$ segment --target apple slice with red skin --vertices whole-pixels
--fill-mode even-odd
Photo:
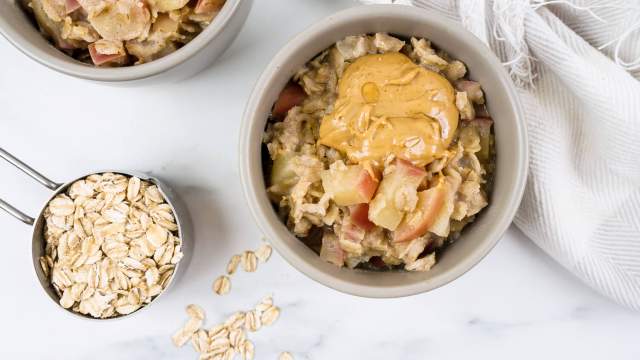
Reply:
[[[365,203],[354,205],[349,207],[350,213],[351,222],[360,228],[366,231],[370,231],[371,229],[375,227],[375,224],[369,220],[368,216],[369,210],[369,204]]]
[[[198,0],[194,9],[194,14],[201,14],[212,13],[220,10],[225,4],[225,0]]]
[[[412,240],[421,236],[427,233],[429,229],[435,222],[444,204],[447,194],[446,185],[439,185],[418,193],[418,201],[414,210],[406,215],[394,233],[393,238],[393,242],[402,242]]]
[[[98,66],[102,65],[119,60],[126,56],[125,54],[109,54],[107,55],[98,53],[95,47],[95,43],[93,43],[88,45],[88,49],[92,60],[94,65]]]
[[[475,81],[464,80],[460,80],[455,83],[455,88],[459,91],[463,91],[467,93],[469,100],[476,104],[484,104],[484,96],[483,91],[479,83]]]
[[[80,3],[76,0],[66,0],[65,2],[65,6],[66,14],[69,14],[80,8],[82,8],[81,7]]]
[[[273,116],[281,119],[285,117],[290,109],[294,107],[299,105],[306,99],[307,95],[304,90],[299,84],[293,82],[289,82],[281,92],[277,100],[274,105],[272,112]]]
[[[369,202],[375,193],[378,186],[378,181],[361,165],[348,165],[343,168],[338,168],[321,171],[322,184],[325,192],[330,193],[334,202],[340,206],[349,206]]]
[[[415,166],[408,161],[401,159],[397,159],[394,163],[395,169],[383,177],[377,192],[374,198],[369,205],[369,211],[368,218],[375,224],[389,230],[395,230],[402,220],[405,212],[401,209],[396,208],[396,203],[395,199],[398,191],[409,188],[415,192],[426,176],[426,171],[422,168]]]

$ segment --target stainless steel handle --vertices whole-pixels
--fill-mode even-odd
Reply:
[[[16,167],[20,170],[34,179],[44,186],[52,190],[58,189],[61,185],[50,180],[3,149],[0,147],[0,157],[2,158]],[[26,224],[31,225],[35,222],[34,218],[27,215],[0,198],[0,208],[4,210],[8,213]]]

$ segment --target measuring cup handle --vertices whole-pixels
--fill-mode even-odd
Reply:
[[[50,180],[3,149],[0,147],[0,157],[2,158],[16,167],[20,170],[34,179],[44,186],[52,190],[59,189],[60,185]],[[34,219],[20,211],[8,203],[0,199],[0,208],[4,210],[13,216],[25,223],[31,226],[34,222]]]
[[[0,208],[4,210],[11,215],[28,225],[33,225],[33,224],[35,220],[31,217],[22,212],[3,200],[1,198],[0,200]]]

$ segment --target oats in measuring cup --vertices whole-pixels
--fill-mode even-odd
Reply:
[[[175,267],[182,257],[181,242],[171,205],[167,204],[157,187],[149,182],[119,174],[105,173],[91,175],[72,184],[67,191],[51,200],[44,212],[45,223],[44,234],[46,242],[45,255],[40,258],[40,263],[45,275],[49,276],[51,284],[60,298],[60,305],[75,312],[98,318],[109,318],[132,313],[149,303],[162,292],[172,278]]]

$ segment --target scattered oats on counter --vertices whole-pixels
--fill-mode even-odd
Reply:
[[[272,249],[270,245],[266,243],[263,243],[255,252],[256,257],[260,260],[260,262],[264,263],[268,261],[271,255],[272,251]]]
[[[257,250],[253,251],[249,250],[245,251],[241,254],[236,254],[231,257],[226,268],[227,275],[233,275],[236,271],[239,265],[240,265],[245,272],[256,272],[259,262],[266,263],[271,256],[272,250],[271,246],[265,242]],[[227,276],[220,276],[214,281],[213,290],[217,295],[225,295],[230,291],[231,285],[230,278]]]
[[[241,263],[242,267],[245,272],[255,272],[257,269],[257,258],[254,252],[252,251],[245,251],[241,256]]]
[[[213,288],[214,292],[219,295],[222,295],[226,294],[230,291],[231,285],[229,277],[227,276],[222,275],[217,278],[214,283]]]
[[[171,206],[167,204],[156,186],[140,179],[112,173],[91,175],[72,184],[67,191],[51,200],[44,211],[45,224],[44,233],[46,242],[45,253],[39,260],[44,274],[49,277],[53,288],[60,298],[60,305],[75,312],[98,318],[109,318],[132,313],[151,302],[155,296],[159,295],[172,278],[175,267],[182,257],[181,242]]]
[[[227,274],[230,275],[234,274],[241,260],[241,256],[239,255],[233,255],[229,261],[227,268]]]
[[[282,352],[279,356],[278,360],[292,360],[294,359],[292,355],[288,352]]]
[[[173,335],[172,339],[175,346],[180,347],[190,340],[194,350],[200,354],[199,359],[216,360],[230,360],[235,358],[236,354],[240,355],[243,360],[253,360],[255,351],[254,344],[247,337],[246,329],[252,332],[259,330],[263,325],[270,325],[277,320],[280,311],[278,307],[274,306],[272,298],[268,295],[255,308],[247,311],[239,311],[233,314],[222,323],[214,326],[208,330],[202,329],[203,322],[205,317],[204,311],[198,305],[189,305],[186,310],[189,318],[186,324]]]
[[[198,331],[204,321],[205,315],[203,309],[197,305],[191,304],[186,307],[186,311],[189,317],[189,319],[185,325],[173,335],[172,340],[175,346],[179,347],[183,346],[186,342],[190,340],[194,334]]]

